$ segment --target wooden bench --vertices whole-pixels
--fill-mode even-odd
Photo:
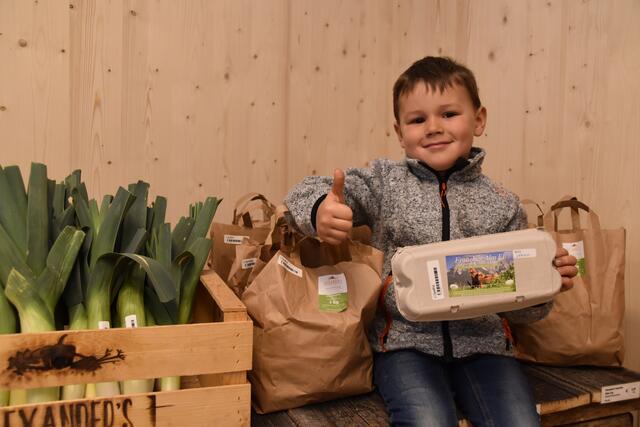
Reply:
[[[529,379],[535,395],[543,426],[618,427],[640,427],[640,374],[623,368],[605,368],[583,367],[568,368],[548,367],[530,364],[522,364]],[[252,426],[266,426],[388,426],[388,418],[383,401],[376,392],[364,395],[330,401],[264,415],[252,414]],[[615,402],[615,398],[622,398],[626,387],[628,393],[636,397]],[[464,420],[460,420],[460,426],[471,426]]]

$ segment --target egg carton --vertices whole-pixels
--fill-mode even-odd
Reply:
[[[549,301],[561,289],[561,277],[553,265],[557,245],[550,234],[539,229],[522,230],[441,242],[425,245],[399,248],[391,260],[394,288],[398,310],[409,321],[435,321],[465,319],[489,314],[521,309]]]

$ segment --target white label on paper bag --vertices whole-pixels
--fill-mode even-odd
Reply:
[[[534,258],[537,256],[537,252],[535,248],[528,248],[524,249],[514,249],[513,251],[513,255],[514,259],[529,258]]]
[[[343,274],[338,274],[336,275],[326,275],[318,277],[319,307],[321,311],[336,312],[340,312],[346,310],[348,305],[347,292],[347,285],[346,276]]]
[[[438,260],[427,261],[428,276],[431,287],[432,300],[439,300],[444,298],[444,294],[441,280],[440,265]]]
[[[106,329],[110,329],[110,322],[108,321],[99,321],[98,324],[98,329],[102,330]]]
[[[248,259],[243,259],[241,262],[241,268],[244,270],[252,268],[256,265],[257,259],[258,258],[246,258]]]
[[[244,239],[249,239],[249,236],[237,235],[229,235],[225,234],[224,237],[224,243],[227,244],[239,245],[243,243]]]
[[[278,258],[277,263],[289,272],[301,278],[302,278],[302,270],[296,266],[283,256],[279,254]]]
[[[601,404],[625,400],[628,400],[640,398],[640,382],[633,382],[629,383],[606,386],[601,388]]]
[[[137,316],[134,314],[126,316],[125,317],[125,327],[128,328],[136,328],[138,327]]]
[[[568,242],[562,243],[562,247],[568,251],[570,255],[571,255],[579,259],[580,258],[584,258],[584,242],[582,241],[579,241],[575,242]]]
[[[568,251],[569,255],[573,256],[577,259],[578,277],[583,277],[586,273],[586,269],[584,249],[584,241],[578,241],[576,242],[570,242],[562,243],[562,247]]]

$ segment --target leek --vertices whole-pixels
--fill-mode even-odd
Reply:
[[[88,327],[102,329],[110,327],[111,313],[110,305],[112,300],[111,287],[115,265],[115,259],[102,256],[114,252],[117,237],[125,212],[131,205],[133,195],[121,187],[104,215],[104,219],[100,225],[92,244],[89,264],[90,268],[89,282],[87,287],[86,304],[88,319]],[[117,382],[96,383],[96,395],[100,397],[117,396],[120,392]],[[97,228],[94,222],[94,230]]]
[[[72,227],[66,227],[54,244],[46,260],[45,268],[35,284],[13,268],[9,274],[5,288],[5,294],[17,309],[20,319],[21,332],[46,332],[55,330],[55,323],[53,317],[53,310],[68,278],[84,236],[84,232],[76,230]],[[46,402],[59,399],[59,386],[27,390],[27,403]]]
[[[84,237],[84,233],[66,225],[72,216],[68,211],[60,213],[57,221],[52,221],[49,214],[59,203],[60,197],[55,197],[55,182],[48,180],[46,166],[41,164],[32,163],[27,192],[25,191],[19,169],[14,166],[0,170],[0,195],[4,202],[0,206],[0,280],[4,285],[4,295],[17,310],[20,321],[20,332],[41,332],[55,329],[54,313],[56,305],[64,289],[79,249]],[[58,398],[59,387],[26,390],[26,403],[33,403],[54,400]],[[11,404],[25,403],[15,397],[22,395],[24,391],[11,392]],[[55,232],[50,235],[51,223],[56,225]],[[50,238],[54,245],[49,249]]]
[[[86,296],[86,307],[89,328],[95,328],[103,324],[108,327],[111,321],[111,303],[115,297],[118,283],[124,283],[122,273],[128,269],[135,263],[142,268],[159,299],[166,307],[172,319],[178,319],[178,309],[175,288],[170,275],[156,260],[135,253],[142,249],[146,236],[144,225],[140,227],[126,219],[128,210],[132,208],[140,212],[146,221],[146,206],[136,207],[133,194],[121,187],[109,206],[104,200],[99,213],[99,227],[91,246],[89,265],[90,270]],[[96,395],[100,397],[117,395],[119,391],[118,382],[96,383]],[[91,208],[86,206],[80,197],[74,197],[74,202],[78,199],[76,210],[86,218],[91,218]],[[135,192],[145,192],[148,184],[140,182],[135,187]],[[121,248],[116,248],[117,238],[121,227],[123,236]]]
[[[144,299],[145,272],[139,265],[135,264],[128,267],[124,272],[117,297],[117,313],[120,325],[129,328],[146,327]],[[130,253],[141,251],[143,240],[137,236],[146,236],[147,210],[147,204],[149,185],[139,180],[137,184],[129,186],[129,191],[133,193],[136,198],[126,215],[123,222],[122,244],[126,245],[125,252]],[[134,379],[121,382],[121,389],[124,394],[153,392],[154,379]]]
[[[68,326],[70,330],[80,330],[87,329],[87,315],[84,303],[88,278],[88,261],[93,235],[93,229],[89,227],[83,227],[86,234],[67,285],[63,294],[63,299],[68,315]],[[71,212],[73,222],[80,222],[74,205],[68,203],[75,190],[76,194],[86,194],[86,189],[81,181],[81,172],[77,170],[66,178],[64,184],[56,186],[53,202],[53,226],[54,234],[60,226],[66,223],[68,212]],[[86,384],[71,384],[62,386],[61,400],[79,399],[85,397]]]
[[[82,303],[71,306],[69,309],[69,330],[78,330],[87,329],[87,320],[86,311],[84,305]],[[61,400],[67,400],[80,399],[85,397],[86,388],[86,384],[70,384],[62,387],[61,396]]]
[[[0,283],[0,334],[10,334],[16,332],[16,316],[13,308],[5,296],[3,287]],[[9,404],[10,394],[9,390],[0,390],[0,407],[5,406]]]
[[[22,271],[30,273],[23,255],[26,251],[26,223],[27,197],[20,170],[17,166],[11,166],[4,168],[0,167],[0,213],[0,334],[17,333],[17,320],[15,310],[6,298],[4,291],[4,286],[11,270],[15,266],[20,264]],[[0,406],[26,403],[26,390],[0,390]],[[4,227],[8,228],[8,233]]]
[[[60,235],[50,250],[45,262],[45,267],[35,283],[21,274],[18,270],[12,269],[6,281],[5,290],[6,297],[11,301],[18,311],[22,332],[45,332],[55,330],[55,324],[53,315],[54,309],[69,276],[84,237],[84,233],[71,227],[66,227]],[[57,400],[59,396],[59,387],[46,387],[48,388],[32,389],[27,391],[27,403],[36,403]]]
[[[220,201],[216,198],[209,197],[205,202],[190,206],[190,217],[181,217],[171,236],[169,225],[165,224],[161,227],[157,222],[151,232],[152,236],[149,248],[150,255],[166,267],[170,268],[175,285],[178,298],[178,316],[177,323],[184,324],[190,322],[194,294],[211,247],[211,241],[206,236]],[[167,312],[166,308],[153,292],[147,290],[146,295],[149,306],[158,324],[168,324],[173,323]],[[180,376],[160,378],[160,389],[164,391],[180,389]],[[153,206],[158,216],[164,218],[164,205]]]
[[[127,328],[132,328],[143,327],[147,325],[144,303],[144,291],[145,273],[143,269],[135,264],[126,275],[122,285],[119,290],[117,300],[117,309],[120,320],[120,324]],[[122,392],[125,394],[152,392],[154,379],[135,379],[133,380],[126,380],[121,383]]]

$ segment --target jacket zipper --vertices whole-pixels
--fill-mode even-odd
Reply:
[[[446,195],[448,174],[446,176],[442,177],[438,174],[439,192],[442,209],[442,241],[446,241],[450,240],[450,211]],[[443,341],[443,350],[444,358],[447,362],[453,360],[453,350],[448,321],[442,321],[441,326]]]

